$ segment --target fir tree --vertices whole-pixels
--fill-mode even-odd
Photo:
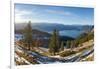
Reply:
[[[26,46],[27,44],[29,51],[32,45],[33,40],[32,37],[32,32],[31,21],[29,21],[29,22],[25,28],[24,27],[23,36],[24,43],[26,43]]]
[[[49,47],[49,52],[53,54],[54,56],[58,51],[59,53],[59,47],[60,49],[59,44],[59,32],[55,29],[53,32],[53,33],[50,40]]]
[[[64,42],[62,40],[61,45],[61,49],[59,50],[63,51],[64,49]]]
[[[68,41],[66,43],[67,48],[70,48],[71,43],[72,42]]]

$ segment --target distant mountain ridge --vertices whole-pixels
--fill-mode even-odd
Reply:
[[[52,35],[52,34],[42,31],[34,29],[32,30],[34,35],[34,36],[43,37],[49,37],[49,39]],[[74,40],[74,38],[67,36],[59,36],[61,41],[64,40],[62,41],[70,40]],[[15,30],[15,34],[23,34],[23,30]]]
[[[76,30],[80,30],[91,29],[95,26],[91,25],[67,25],[54,23],[32,23],[32,28],[35,29],[36,29],[47,32],[48,31],[54,31],[52,30],[56,29],[60,31],[65,30],[74,30],[72,29]],[[21,29],[22,29],[28,24],[26,23],[15,23],[15,28],[16,30]]]

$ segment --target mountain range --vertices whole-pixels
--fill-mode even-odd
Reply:
[[[32,23],[32,27],[33,29],[37,29],[42,31],[49,32],[54,31],[52,30],[56,29],[60,31],[65,30],[88,30],[86,29],[90,30],[95,26],[91,25],[67,25],[54,23]],[[15,30],[23,29],[27,24],[28,23],[15,23]]]

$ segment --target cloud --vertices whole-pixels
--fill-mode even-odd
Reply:
[[[26,21],[33,20],[33,19],[26,16],[32,15],[32,12],[27,10],[19,10],[19,9],[15,9],[15,22],[26,22]],[[26,18],[25,18],[26,17]]]
[[[44,11],[46,11],[46,12],[54,14],[56,14],[60,15],[58,14],[68,16],[70,16],[74,14],[68,11],[63,11],[51,10],[48,9]]]
[[[19,16],[24,15],[28,15],[32,14],[32,12],[27,10],[23,10],[15,9],[15,14],[17,15],[21,15]]]
[[[32,21],[32,22],[42,22],[42,21],[47,21],[50,20],[50,19],[48,19],[46,20],[46,19],[44,19],[45,17],[42,20],[40,15],[36,18],[37,15],[36,14],[35,12],[33,13],[32,10],[22,10],[22,9],[15,9],[15,21],[16,23],[20,23],[20,22],[28,22],[28,21]],[[63,15],[63,16],[68,16],[68,17],[66,17],[66,20],[68,18],[72,19],[71,19],[76,21],[78,17],[78,19],[80,19],[80,17],[77,16],[76,14],[73,13],[68,11],[62,11],[62,10],[58,11],[56,10],[45,9],[43,13],[47,12],[50,15],[50,14]],[[51,18],[51,21],[53,20],[53,21],[55,21],[55,19],[53,19]],[[59,22],[60,20],[63,22],[63,20],[62,19],[59,19]],[[39,16],[40,16],[40,17]],[[38,17],[39,17],[39,18]],[[57,20],[56,20],[57,21]]]

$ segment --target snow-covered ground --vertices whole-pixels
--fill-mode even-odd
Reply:
[[[15,52],[15,60],[20,62],[24,62],[30,65],[31,65],[31,63],[27,61],[27,60],[22,57],[18,56]],[[20,49],[21,48],[17,46],[16,49],[16,51],[23,53],[24,52]]]
[[[84,58],[79,57],[82,56],[87,56],[92,53],[93,53],[93,49],[91,49],[86,51],[80,52],[78,53],[70,56],[64,57],[60,57],[59,55],[55,56],[49,56],[51,57],[44,56],[38,53],[29,51],[29,52],[26,53],[30,53],[28,54],[34,57],[36,57],[37,62],[41,64],[45,64],[54,63],[60,63],[64,62],[62,63],[69,62],[73,62],[82,60]],[[23,60],[27,63],[30,64],[27,60]],[[18,50],[19,49],[15,49],[19,51],[20,50],[23,48],[20,49]],[[23,49],[23,50],[24,50],[25,49]]]
[[[37,49],[38,48],[34,49],[39,53],[33,52],[32,51],[28,51],[17,45],[15,45],[15,51],[21,52],[22,53],[26,53],[33,57],[35,57],[37,62],[41,64],[45,64],[54,63],[59,63],[72,62],[77,62],[83,59],[86,59],[84,58],[92,54],[93,54],[93,50],[94,52],[93,47],[91,49],[82,51],[78,53],[65,57],[62,57],[58,55],[54,56],[51,56],[47,57],[49,56],[44,56],[40,54],[38,54],[41,53],[48,52],[48,49],[46,48],[40,47]],[[25,59],[21,57],[19,57],[15,52],[15,59],[18,61],[23,61],[27,63],[28,64],[32,64],[30,62]],[[90,46],[91,45],[92,46],[93,45],[93,41],[91,39],[91,41],[84,43],[83,42],[83,47],[86,47]],[[16,36],[18,39],[16,39],[14,40],[19,40],[19,39],[20,38],[21,40],[22,36],[21,34],[20,37],[18,37]],[[81,46],[80,48],[76,48],[77,51],[78,49],[82,48]],[[68,50],[67,48],[66,50]],[[69,48],[69,50],[70,50],[70,49]]]

